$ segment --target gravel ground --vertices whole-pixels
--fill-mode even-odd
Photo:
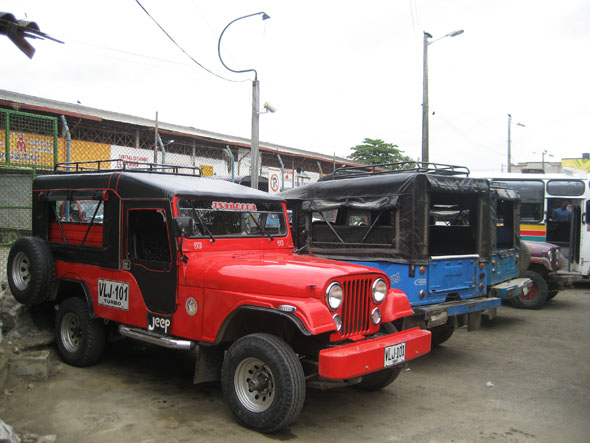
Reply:
[[[48,382],[26,382],[13,380],[0,396],[0,418],[20,432],[57,436],[57,442],[217,442],[234,441],[247,442],[300,440],[308,442],[389,441],[422,442],[590,442],[590,286],[580,286],[561,292],[540,311],[519,310],[504,306],[500,308],[496,319],[484,323],[480,331],[458,330],[450,340],[424,357],[412,362],[392,385],[380,392],[363,393],[347,388],[325,391],[309,390],[302,414],[289,429],[270,435],[262,435],[236,425],[225,404],[218,384],[192,386],[193,357],[189,354],[124,340],[110,345],[102,361],[91,368],[75,368],[56,362]]]

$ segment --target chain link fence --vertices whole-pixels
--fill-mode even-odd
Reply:
[[[87,162],[106,159],[126,161],[126,167],[133,167],[134,162],[192,168],[199,167],[203,177],[227,180],[250,186],[251,146],[229,145],[219,140],[174,133],[161,128],[160,132],[148,127],[140,127],[129,124],[101,122],[102,124],[73,117],[57,117],[0,109],[0,271],[4,277],[9,248],[18,237],[31,235],[32,183],[36,175],[50,173],[58,163]],[[317,180],[322,172],[320,162],[292,156],[284,159],[276,152],[260,149],[259,189],[272,194]],[[118,167],[117,161],[106,163],[113,168]],[[324,167],[331,166],[329,162],[325,162]]]
[[[3,276],[10,247],[19,236],[31,235],[31,209],[32,181],[37,174],[46,173],[52,169],[58,157],[57,118],[6,110],[0,110],[0,267]]]

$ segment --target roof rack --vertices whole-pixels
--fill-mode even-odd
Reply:
[[[396,162],[390,163],[374,164],[363,166],[344,166],[337,169],[331,174],[332,178],[347,178],[362,175],[393,174],[400,173],[413,172],[432,173],[444,175],[462,175],[469,176],[470,171],[467,167],[454,165],[413,161],[408,161],[404,162]],[[388,169],[394,167],[396,169]]]
[[[62,173],[99,172],[123,171],[136,172],[148,172],[165,174],[202,176],[200,167],[159,164],[118,159],[104,159],[102,160],[96,160],[76,162],[67,162],[55,163],[54,171]]]

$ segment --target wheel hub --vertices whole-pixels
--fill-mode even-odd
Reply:
[[[275,392],[274,377],[269,367],[262,361],[256,358],[250,357],[242,360],[236,368],[234,375],[234,387],[238,398],[244,407],[253,412],[259,413],[268,409],[271,405],[273,401]]]
[[[19,290],[25,290],[28,286],[31,279],[30,267],[30,263],[29,258],[24,252],[19,252],[15,257],[12,268],[12,280]]]

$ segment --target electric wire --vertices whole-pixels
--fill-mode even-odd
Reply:
[[[503,153],[492,148],[482,143],[471,136],[465,133],[461,130],[453,123],[448,119],[442,115],[437,110],[434,115],[441,119],[445,123],[466,139],[474,143],[495,154],[502,155]]]
[[[175,46],[179,49],[190,59],[200,67],[209,73],[221,79],[226,81],[239,83],[240,82],[248,81],[248,79],[236,80],[231,79],[224,77],[209,69],[200,63],[181,47],[174,39],[158,22],[147,10],[140,2],[139,0],[135,0],[140,7],[147,15],[160,29],[172,42]]]

